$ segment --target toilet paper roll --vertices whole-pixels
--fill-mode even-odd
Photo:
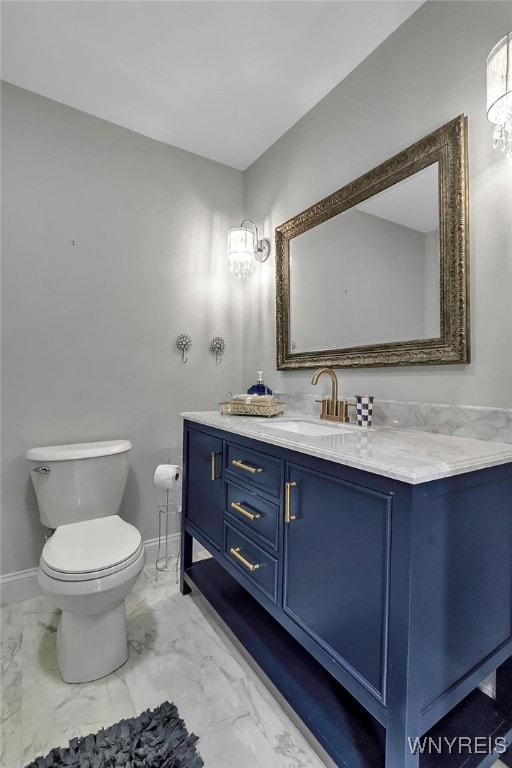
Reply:
[[[181,469],[180,465],[168,464],[157,465],[154,476],[154,483],[156,487],[164,489],[178,491],[181,486]]]

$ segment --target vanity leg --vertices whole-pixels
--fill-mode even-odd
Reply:
[[[512,728],[512,656],[496,669],[496,701],[501,711],[508,715],[510,722]],[[512,746],[510,746],[506,753],[500,756],[501,762],[510,768],[512,768]],[[507,741],[511,742],[510,737]]]
[[[388,722],[386,733],[386,747],[385,768],[414,768],[419,768],[420,752],[417,745],[416,739],[418,734],[413,732],[411,728],[407,726],[407,720],[404,718],[397,718],[402,720],[402,722]],[[421,745],[421,737],[419,741]]]
[[[419,736],[419,717],[420,705],[417,699],[420,688],[418,677],[418,660],[411,644],[410,628],[413,619],[414,607],[411,603],[411,548],[413,529],[410,503],[404,503],[403,498],[397,498],[394,503],[394,530],[391,544],[392,550],[391,562],[387,675],[387,712],[385,768],[419,768],[420,754],[416,740]]]
[[[411,684],[411,669],[406,660],[408,655],[406,651],[401,669],[395,667],[388,677],[388,700],[387,715],[385,768],[419,768],[421,749],[423,744],[420,734],[417,715],[419,710]]]
[[[192,590],[184,580],[184,571],[192,565],[192,555],[193,539],[192,535],[182,529],[181,544],[180,571],[180,590],[183,595],[189,594]]]

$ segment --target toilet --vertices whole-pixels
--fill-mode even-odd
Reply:
[[[119,517],[118,513],[128,475],[128,454],[132,446],[126,439],[33,448],[25,453],[31,467],[31,476],[37,499],[41,523],[54,531],[44,545],[39,564],[38,580],[42,590],[62,612],[57,631],[57,661],[63,680],[69,683],[87,682],[107,675],[123,664],[128,658],[127,636],[124,600],[134,585],[145,563],[145,553],[140,533],[135,527]]]

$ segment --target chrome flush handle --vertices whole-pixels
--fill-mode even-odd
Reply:
[[[41,474],[45,474],[45,475],[50,473],[50,468],[46,466],[40,466],[32,468],[32,472],[36,472]]]

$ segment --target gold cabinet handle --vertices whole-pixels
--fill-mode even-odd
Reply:
[[[251,520],[257,520],[262,516],[258,513],[254,514],[243,508],[240,504],[236,502],[232,502],[230,507]]]
[[[291,488],[297,485],[295,481],[285,482],[285,514],[284,519],[285,523],[290,523],[291,521],[296,519],[296,516],[290,514],[291,498]]]
[[[245,463],[240,459],[232,460],[232,464],[237,467],[253,474],[263,472],[262,468],[258,467],[254,467]]]
[[[230,553],[236,558],[247,568],[252,572],[260,568],[260,563],[252,563],[240,554],[240,547],[230,547]]]
[[[221,477],[216,475],[216,456],[220,455],[220,452],[218,452],[212,451],[210,455],[211,457],[211,480],[214,481],[220,479],[220,478]]]

